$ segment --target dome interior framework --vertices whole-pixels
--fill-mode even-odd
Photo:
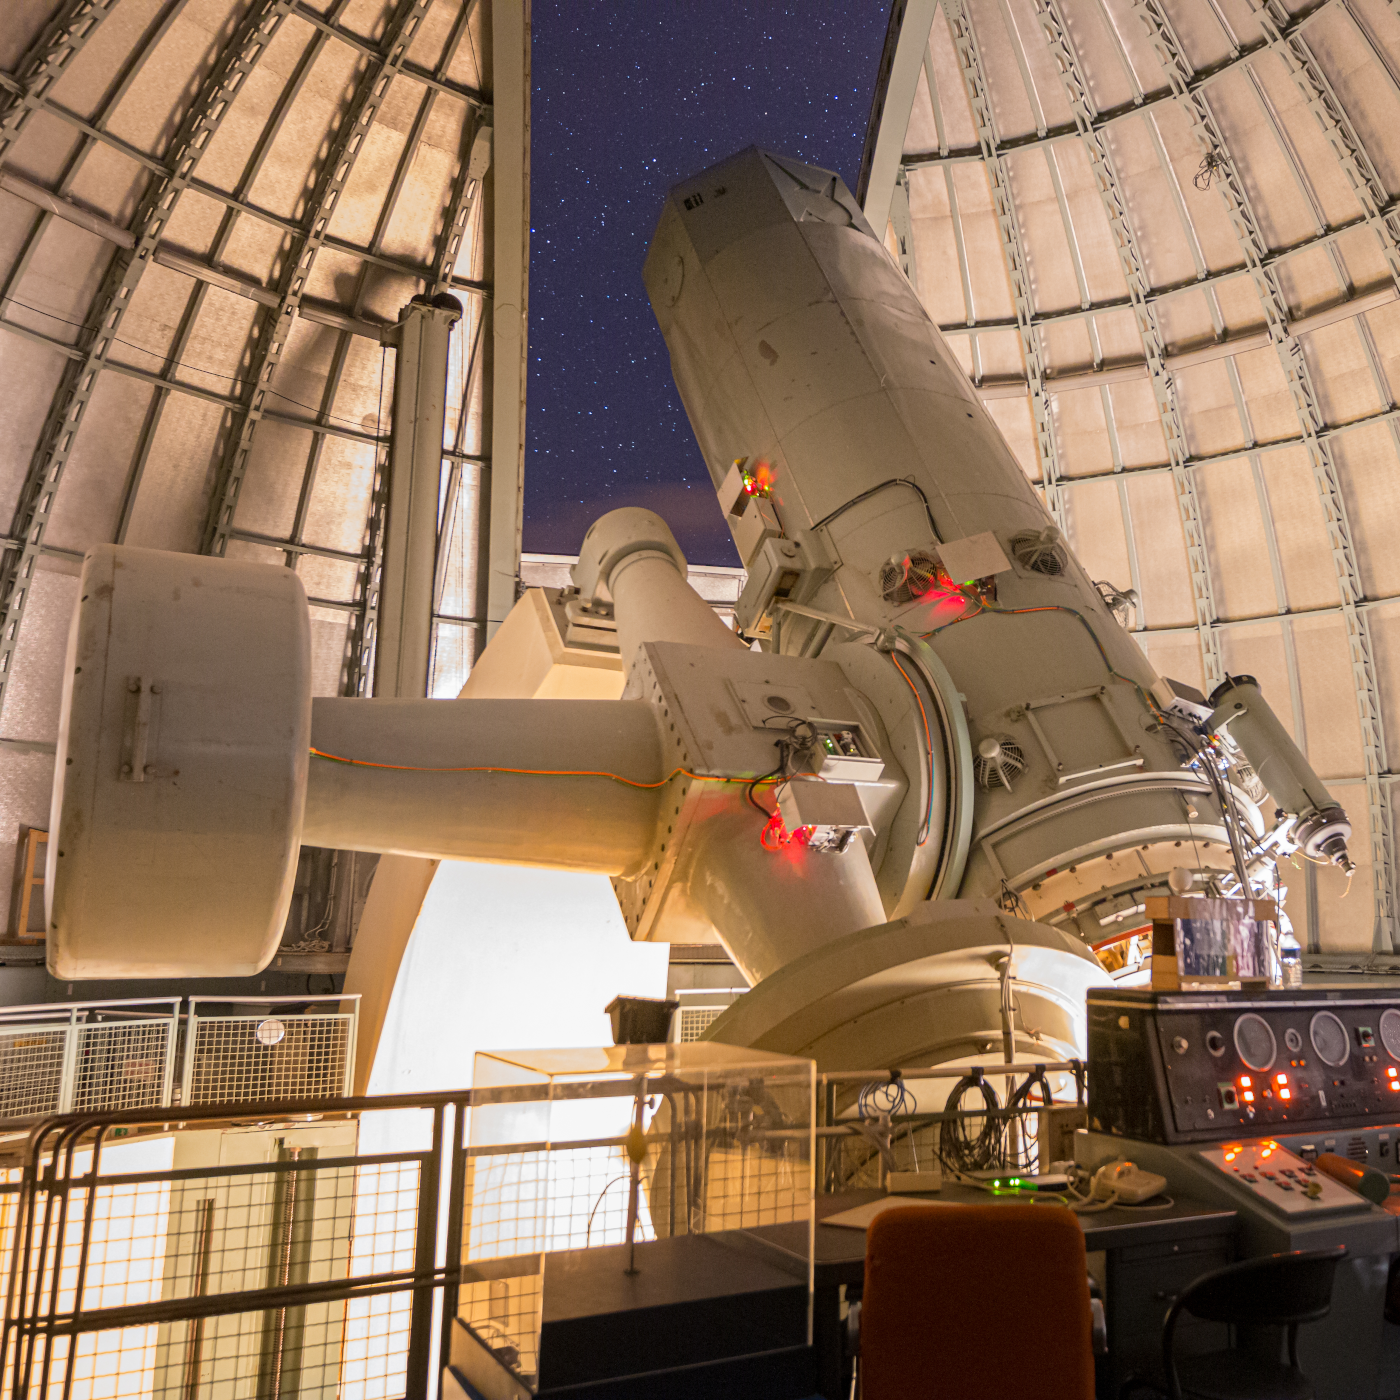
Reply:
[[[495,105],[495,4],[487,0],[13,0],[0,30],[0,403],[0,651],[0,858],[9,854],[19,825],[46,826],[65,642],[84,550],[104,542],[264,561],[296,569],[311,600],[314,694],[369,694],[382,552],[394,359],[391,329],[412,295],[452,294],[464,308],[452,338],[436,567],[430,694],[456,694],[485,638],[491,530],[509,577],[518,569],[520,422],[494,422],[493,397],[518,402],[521,365],[501,360],[494,302],[497,278],[505,277],[516,355],[522,361],[528,226],[528,22],[509,36],[517,113],[509,131]],[[492,149],[504,136],[514,185],[499,198]],[[491,458],[503,446],[507,453],[493,521]],[[519,200],[513,223],[500,219],[503,198]]]

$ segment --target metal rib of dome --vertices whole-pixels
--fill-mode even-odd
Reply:
[[[465,309],[454,335],[434,611],[433,693],[455,694],[485,636],[491,579],[502,573],[512,603],[518,554],[528,176],[528,26],[523,9],[482,0],[16,0],[0,25],[0,376],[0,517],[12,522],[0,562],[0,854],[14,842],[16,822],[46,827],[60,672],[82,552],[101,541],[263,560],[297,569],[311,598],[316,694],[364,694],[371,682],[394,355],[385,335],[413,294],[452,293]],[[493,105],[502,62],[516,91],[507,115]],[[483,168],[480,154],[493,134],[500,159]]]
[[[1343,903],[1342,876],[1309,865],[1290,880],[1289,912],[1314,953],[1400,950],[1390,745],[1400,744],[1400,577],[1393,545],[1400,494],[1400,223],[1392,190],[1400,189],[1400,8],[1377,0],[1319,0],[1293,11],[1272,0],[895,0],[859,182],[862,202],[1092,575],[1139,594],[1132,630],[1159,671],[1207,690],[1229,672],[1256,675],[1356,826],[1357,891]]]

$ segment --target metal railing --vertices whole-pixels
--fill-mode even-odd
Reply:
[[[546,1098],[547,1085],[436,1094],[262,1101],[253,1124],[239,1103],[181,1107],[176,1124],[149,1109],[74,1112],[30,1126],[15,1166],[0,1168],[0,1270],[7,1292],[0,1341],[0,1380],[6,1400],[76,1400],[99,1393],[112,1399],[209,1400],[224,1395],[330,1400],[345,1395],[392,1400],[430,1395],[448,1362],[454,1321],[476,1325],[472,1244],[479,1211],[501,1213],[477,1177],[547,1143],[471,1145],[470,1111],[483,1105]],[[925,1112],[896,1100],[900,1080],[884,1070],[818,1076],[818,1191],[877,1184],[887,1165],[928,1146],[930,1164],[947,1159],[949,1124],[968,1142],[991,1120],[1000,1148],[1025,1151],[1033,1116],[1051,1110],[1027,1089],[1057,1075],[1073,1086],[1083,1067],[1071,1064],[956,1066],[904,1072],[917,1089],[931,1080],[1010,1078],[996,1109],[947,1107]],[[583,1244],[612,1241],[626,1194],[614,1188],[614,1164],[593,1162],[601,1150],[616,1155],[624,1138],[568,1144],[587,1160],[572,1164],[588,1178],[559,1205],[571,1214],[562,1235],[551,1217],[541,1239],[583,1233]],[[388,1112],[406,1114],[393,1141],[365,1126]]]
[[[351,1006],[348,1011],[291,1014],[280,1006],[307,1005],[306,997],[257,997],[190,998],[184,1050],[180,1102],[186,1105],[257,1101],[293,1098],[329,1098],[349,1095],[353,1086],[354,1056],[359,996],[318,998]],[[200,1003],[226,1005],[255,1004],[270,1008],[264,1016],[201,1013]]]
[[[146,1108],[170,1104],[178,1039],[180,998],[34,1005],[0,1008],[0,1118],[16,1118],[101,1109]]]
[[[333,994],[325,997],[189,998],[187,1014],[181,998],[92,1001],[0,1007],[0,1120],[27,1120],[60,1113],[168,1107],[180,1104],[255,1102],[291,1098],[329,1098],[347,1095],[352,1088],[359,997]],[[213,1006],[259,1006],[257,1014],[208,1013]]]
[[[436,1353],[434,1311],[459,1274],[461,1178],[442,1220],[444,1169],[461,1157],[464,1094],[371,1099],[270,1102],[259,1106],[259,1129],[267,1140],[249,1161],[247,1125],[234,1134],[242,1153],[180,1152],[181,1134],[168,1135],[147,1111],[76,1114],[46,1120],[29,1133],[20,1167],[0,1173],[0,1235],[8,1279],[0,1359],[4,1393],[15,1400],[102,1394],[114,1400],[152,1396],[195,1400],[216,1395],[334,1397],[352,1388],[365,1397],[425,1396]],[[336,1140],[335,1129],[363,1112],[400,1108],[426,1110],[432,1123],[427,1147],[360,1155],[352,1138]],[[237,1105],[201,1105],[179,1110],[185,1133],[226,1126]]]

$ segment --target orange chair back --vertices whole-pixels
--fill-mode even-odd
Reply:
[[[1094,1374],[1090,1306],[1083,1232],[1071,1211],[1057,1205],[1005,1204],[896,1208],[877,1216],[868,1230],[861,1328],[862,1400],[1094,1400]]]

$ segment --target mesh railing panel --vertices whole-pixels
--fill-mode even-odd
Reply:
[[[340,1014],[323,1016],[239,1017],[199,1017],[191,1019],[187,1104],[241,1103],[261,1100],[338,1097],[345,1092],[345,1077],[354,1018]],[[282,1031],[281,1039],[269,1045],[259,1040],[259,1027],[274,1021]]]
[[[727,1008],[715,1007],[682,1008],[679,1013],[679,1040],[683,1043],[698,1042],[707,1028]]]
[[[0,1026],[0,1117],[21,1117],[58,1112],[61,1102],[65,1045],[68,1027]]]
[[[68,1400],[184,1400],[193,1393],[205,1400],[397,1400],[407,1392],[412,1294],[407,1288],[377,1296],[316,1298],[306,1290],[321,1287],[348,1293],[357,1282],[415,1271],[423,1160],[360,1164],[352,1158],[317,1160],[317,1149],[279,1147],[265,1169],[214,1168],[193,1178],[158,1170],[135,1182],[72,1183],[61,1241],[54,1238],[26,1293],[26,1316],[46,1316],[56,1270],[58,1321],[75,1310],[101,1324],[97,1309],[148,1305],[166,1310],[148,1324],[50,1336],[40,1326],[25,1357],[31,1384],[14,1387],[15,1346],[7,1352],[4,1394]],[[191,1318],[195,1299],[236,1306],[253,1290],[299,1288],[307,1301]],[[0,1244],[13,1239],[13,1201],[0,1186]],[[39,1235],[46,1210],[56,1225],[58,1193],[37,1202]],[[89,1231],[86,1261],[81,1255],[84,1230]]]
[[[156,1107],[162,1101],[172,1022],[168,1019],[160,1021],[110,1022],[77,1025],[72,1112]]]

